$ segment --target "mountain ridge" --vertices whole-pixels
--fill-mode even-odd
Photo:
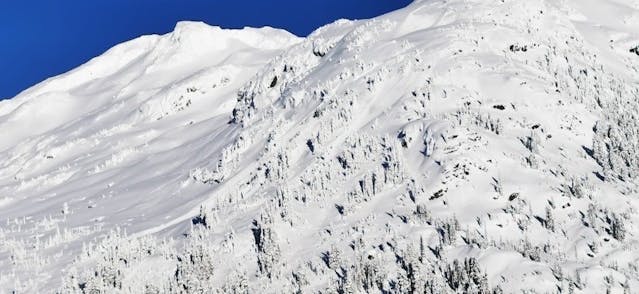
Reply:
[[[637,195],[636,178],[639,159],[636,150],[639,60],[630,51],[639,35],[631,29],[638,19],[638,1],[602,1],[588,5],[575,1],[421,1],[371,20],[337,21],[301,38],[266,27],[265,33],[281,36],[265,48],[240,42],[201,41],[208,31],[235,36],[240,33],[188,22],[176,25],[176,33],[135,39],[145,44],[106,78],[76,81],[71,91],[53,91],[41,97],[17,99],[32,103],[57,98],[10,115],[11,103],[0,102],[0,128],[6,131],[0,151],[7,160],[0,165],[0,236],[0,264],[13,270],[0,280],[1,289],[37,292],[45,287],[63,292],[186,292],[213,291],[390,292],[576,292],[629,291],[638,285]],[[248,43],[265,36],[248,29]],[[64,281],[56,281],[52,271],[63,271]],[[139,273],[150,266],[156,269],[145,278]],[[611,17],[623,7],[624,17]],[[9,277],[34,277],[16,282]],[[26,97],[38,89],[19,94]]]

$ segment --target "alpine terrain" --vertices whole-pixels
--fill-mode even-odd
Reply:
[[[0,104],[0,293],[639,293],[639,0],[417,0],[405,8],[368,20],[338,20],[303,38],[270,27],[227,30],[196,22],[180,22],[170,34],[144,36],[119,45],[76,69],[41,83]]]

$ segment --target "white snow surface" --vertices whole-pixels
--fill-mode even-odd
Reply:
[[[275,28],[222,29],[197,22],[179,22],[171,34],[145,36],[120,44],[72,71],[49,79],[0,104],[0,293],[72,293],[98,289],[107,293],[222,292],[279,293],[382,292],[422,292],[429,282],[440,292],[482,292],[479,282],[470,288],[455,288],[444,272],[456,260],[476,259],[491,291],[539,293],[624,293],[639,290],[639,194],[637,187],[639,150],[625,147],[626,173],[602,163],[594,129],[606,122],[621,126],[629,120],[622,142],[638,148],[638,125],[639,83],[639,36],[639,0],[419,0],[402,9],[368,20],[339,20],[301,38]],[[207,274],[180,284],[181,259],[194,249],[189,244],[206,244]],[[368,284],[364,276],[380,280]]]

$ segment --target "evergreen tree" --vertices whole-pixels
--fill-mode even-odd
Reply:
[[[546,213],[545,219],[544,222],[545,228],[553,232],[555,231],[555,223],[551,207],[547,206],[545,211]]]

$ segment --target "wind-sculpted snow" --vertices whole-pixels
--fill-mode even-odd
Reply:
[[[272,28],[229,31],[196,23],[179,23],[172,34],[139,38],[116,47],[74,71],[46,81],[0,104],[0,128],[4,131],[0,151],[5,160],[0,165],[0,290],[21,292],[212,293],[335,293],[462,293],[631,292],[639,286],[639,249],[637,226],[639,59],[633,50],[639,43],[639,4],[635,1],[431,1],[421,0],[397,11],[368,20],[334,22],[302,39]]]

